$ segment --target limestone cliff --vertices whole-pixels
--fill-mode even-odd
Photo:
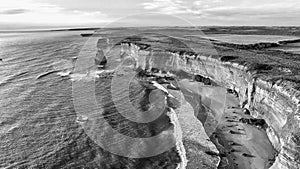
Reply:
[[[156,68],[166,72],[176,69],[181,69],[187,72],[208,77],[225,87],[234,90],[238,95],[240,102],[240,106],[250,110],[252,116],[265,119],[268,125],[267,131],[269,138],[273,145],[279,153],[272,168],[289,169],[296,169],[300,168],[300,107],[299,103],[300,97],[300,93],[297,89],[297,83],[290,80],[279,79],[274,81],[267,80],[270,78],[267,74],[259,74],[259,67],[254,68],[250,66],[246,66],[236,63],[204,55],[194,53],[190,53],[159,51],[140,49],[139,45],[124,43],[122,45],[125,50],[129,50],[132,56],[136,59],[138,63],[137,67],[141,67],[144,69]],[[278,67],[279,71],[286,72],[290,71]],[[159,62],[155,62],[154,59],[159,59]],[[268,69],[263,65],[262,65],[263,69]]]

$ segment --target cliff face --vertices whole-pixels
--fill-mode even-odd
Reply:
[[[254,117],[265,119],[268,125],[267,132],[269,138],[273,145],[279,153],[274,164],[271,168],[290,169],[296,169],[300,168],[300,107],[299,103],[300,97],[300,93],[298,90],[294,89],[295,83],[289,81],[281,80],[272,83],[266,81],[267,77],[263,75],[259,75],[255,70],[251,71],[247,66],[243,66],[236,63],[226,62],[207,56],[184,54],[179,54],[175,52],[156,51],[148,50],[141,50],[138,45],[130,44],[122,44],[124,51],[129,51],[132,57],[134,57],[139,64],[135,66],[147,69],[156,68],[167,72],[176,69],[181,69],[187,72],[208,77],[220,84],[224,87],[232,89],[237,92],[240,102],[240,106],[249,110]],[[158,62],[155,61],[157,58]]]
[[[106,47],[111,44],[105,39],[98,40],[98,52],[95,61],[97,68],[101,69],[97,88],[101,94],[98,96],[103,106],[103,113],[106,120],[112,127],[125,135],[135,138],[144,138],[134,143],[131,139],[126,140],[118,135],[113,140],[118,142],[118,146],[111,146],[117,150],[129,149],[126,152],[127,157],[123,157],[123,154],[118,156],[112,151],[107,152],[107,158],[103,159],[103,163],[109,168],[170,168],[183,169],[188,168],[193,169],[198,167],[216,169],[220,160],[216,146],[209,140],[200,121],[193,115],[193,107],[187,102],[181,103],[181,106],[175,106],[178,98],[183,97],[181,92],[173,90],[171,94],[160,84],[145,77],[139,77],[138,68],[149,69],[154,68],[161,70],[169,71],[173,69],[173,62],[176,60],[170,60],[172,54],[166,56],[165,52],[157,53],[156,57],[148,57],[152,52],[141,50],[139,46],[122,44],[121,47],[117,45],[106,53]],[[131,102],[136,107],[141,107],[141,112],[155,104],[149,103],[151,96],[157,100],[159,97],[152,95],[156,88],[164,92],[166,96],[167,103],[162,115],[150,122],[135,122],[128,119],[115,108],[122,104],[123,113],[132,109],[123,107],[127,103],[121,102],[128,99],[127,94],[131,92],[133,98]],[[136,158],[131,154],[141,154],[147,152],[158,152],[163,151],[163,153],[155,156],[150,156],[142,158]],[[126,79],[131,80],[131,90],[127,91]],[[118,93],[118,99],[114,100],[112,94],[116,89]],[[99,133],[109,133],[107,128],[99,130]],[[159,138],[151,142],[146,140],[159,136]],[[174,145],[168,150],[164,150],[170,146],[174,141]],[[111,88],[110,84],[114,84],[118,88]],[[130,77],[131,73],[138,76],[134,78]],[[161,62],[162,57],[168,64]],[[116,75],[113,82],[111,75]],[[104,138],[106,134],[103,134],[99,137]],[[108,145],[114,144],[111,140]],[[159,71],[155,77],[159,77]],[[101,124],[99,121],[94,124]],[[183,111],[185,114],[178,113]],[[170,137],[171,141],[166,140]],[[177,95],[180,97],[171,97]],[[179,107],[184,108],[182,111]],[[105,63],[100,61],[105,60]],[[149,96],[149,101],[146,100]],[[169,143],[168,145],[163,142]]]
[[[278,82],[274,84],[271,84],[265,81],[260,77],[255,77],[255,75],[247,71],[247,67],[241,66],[227,62],[228,63],[220,62],[219,60],[201,56],[200,61],[204,64],[203,69],[206,69],[210,77],[221,83],[228,88],[234,89],[238,93],[240,101],[240,105],[249,109],[252,115],[259,118],[265,119],[269,127],[267,131],[270,140],[279,153],[278,157],[273,168],[295,169],[300,167],[300,156],[299,124],[300,124],[299,117],[299,92],[293,89],[291,89],[292,85],[290,82]]]

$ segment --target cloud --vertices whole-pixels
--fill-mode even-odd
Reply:
[[[206,9],[205,8],[205,13],[206,13],[212,16],[218,16],[235,17],[239,17],[237,16],[244,17],[259,17],[257,18],[270,16],[271,17],[281,16],[292,17],[295,15],[300,14],[300,6],[295,6],[291,4],[281,3],[274,3],[272,4],[260,4],[249,6],[229,6],[217,7]]]
[[[121,17],[137,13],[152,12],[161,14],[174,15],[186,19],[195,24],[216,25],[225,23],[227,25],[244,23],[248,25],[269,23],[271,24],[276,23],[284,25],[287,22],[299,25],[297,18],[300,14],[300,1],[298,0],[245,0],[141,0],[129,0],[125,2],[120,0],[116,2],[108,0],[103,0],[108,3],[101,2],[102,5],[98,7],[99,0],[92,0],[88,3],[83,0],[64,0],[63,2],[59,0],[5,0],[5,3],[1,3],[0,8],[0,28],[19,25],[34,25],[48,27],[53,27],[58,25],[58,27],[81,26],[87,27],[90,26],[101,26],[114,21],[119,17]],[[157,19],[159,23],[167,23],[168,19],[157,17],[148,17],[148,20],[142,19],[133,23],[138,24],[146,23],[150,25],[156,22]]]
[[[25,13],[31,11],[27,9],[10,9],[8,10],[4,10],[0,11],[0,14],[10,15],[19,14]]]
[[[203,13],[203,8],[208,8],[210,3],[210,5],[214,5],[216,3],[221,2],[221,0],[209,0],[211,1],[205,0],[191,1],[173,0],[150,0],[152,1],[145,2],[140,5],[143,6],[144,9],[149,10],[153,10],[166,14],[171,14],[169,15],[176,14],[183,14],[202,15]]]
[[[144,9],[171,15],[182,15],[190,19],[203,19],[217,21],[215,20],[225,21],[223,20],[234,21],[233,20],[246,22],[247,18],[249,22],[253,22],[257,21],[260,23],[262,23],[258,20],[271,18],[269,19],[274,23],[277,17],[280,21],[291,18],[295,19],[295,16],[300,16],[300,1],[296,0],[288,0],[284,1],[278,0],[253,0],[251,1],[245,0],[188,0],[184,1],[178,0],[149,0],[146,2],[141,4]]]
[[[158,10],[160,12],[167,14],[175,14],[186,13],[185,9],[183,3],[184,5],[183,1],[179,0],[151,0],[153,1],[142,3],[141,6],[142,6],[147,10]]]
[[[17,24],[52,25],[50,26],[57,25],[63,26],[74,25],[78,25],[99,24],[106,23],[112,21],[112,18],[110,18],[105,14],[100,11],[90,11],[74,10],[70,10],[54,4],[37,2],[34,0],[7,0],[6,3],[1,4],[0,9],[0,23],[11,24],[15,23]]]
[[[153,10],[164,13],[171,14],[192,14],[196,15],[201,14],[217,14],[229,16],[228,15],[242,14],[247,15],[269,14],[291,12],[295,12],[300,11],[300,2],[297,0],[290,0],[282,1],[276,0],[272,1],[264,0],[255,0],[250,3],[247,3],[243,0],[201,0],[191,1],[171,0],[151,0],[140,4],[147,10]]]

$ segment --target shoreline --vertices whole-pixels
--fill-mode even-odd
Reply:
[[[226,107],[222,113],[220,118],[217,123],[216,129],[210,137],[211,141],[215,144],[220,153],[221,160],[218,169],[257,169],[255,168],[265,169],[270,168],[274,161],[276,153],[271,143],[268,138],[265,130],[252,125],[241,122],[240,121],[241,118],[249,119],[254,118],[249,115],[245,115],[242,108],[238,108],[239,106],[239,102],[237,97],[230,93],[226,93]],[[197,90],[191,90],[196,87],[194,86],[201,85],[199,82],[194,82],[184,81],[182,84],[185,90],[187,90],[193,94],[194,96],[197,95],[201,97],[206,91]],[[199,103],[190,103],[195,110],[199,110]],[[211,133],[212,128],[205,128],[207,134]],[[204,121],[199,119],[199,115],[202,116],[207,113],[202,111],[198,116],[199,121]],[[188,102],[197,102],[197,100],[193,99],[189,99]],[[203,124],[204,128],[207,125]]]

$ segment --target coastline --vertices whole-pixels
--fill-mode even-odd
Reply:
[[[210,137],[211,141],[215,144],[220,152],[219,155],[222,159],[218,168],[223,169],[254,169],[258,168],[262,169],[266,169],[270,167],[275,158],[275,151],[267,136],[266,131],[255,126],[250,125],[239,121],[242,117],[245,118],[253,118],[249,115],[245,115],[242,108],[238,108],[239,106],[239,102],[237,97],[230,93],[226,93],[226,107],[222,113],[221,117],[218,121],[216,127],[216,131],[214,131]],[[185,81],[184,85],[183,87],[188,90],[193,92],[192,94],[202,97],[204,92],[199,92],[200,90],[189,90],[194,87],[199,82],[191,82]],[[197,105],[202,103],[192,103],[194,111],[198,109]],[[211,128],[205,128],[207,133],[211,133]],[[203,115],[207,112],[199,112]],[[193,101],[193,99],[188,99],[189,102]],[[204,85],[199,84],[199,88]]]

